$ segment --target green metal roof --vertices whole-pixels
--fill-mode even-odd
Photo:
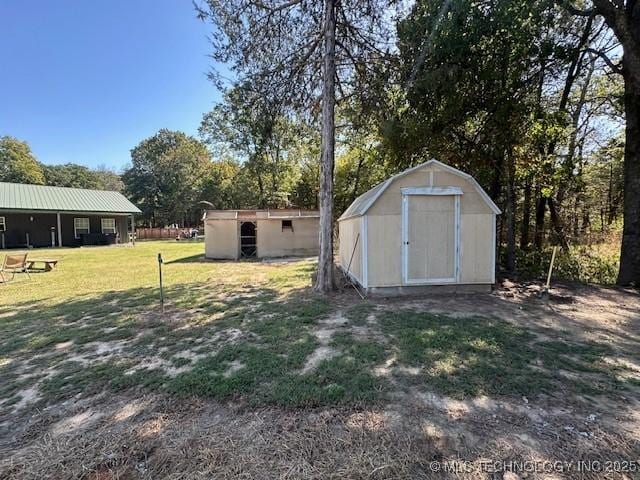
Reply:
[[[121,213],[142,213],[139,209],[120,193],[115,191],[107,191],[39,185],[8,183],[0,182],[0,210],[36,210],[90,212]]]

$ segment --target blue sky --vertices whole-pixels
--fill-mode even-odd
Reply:
[[[11,135],[27,141],[40,161],[49,165],[71,162],[93,167],[103,164],[119,170],[129,162],[131,148],[163,127],[195,134],[202,116],[219,98],[219,93],[205,75],[213,67],[207,35],[212,27],[196,20],[191,0],[1,0],[0,8],[0,135]]]

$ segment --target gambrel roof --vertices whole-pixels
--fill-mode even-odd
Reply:
[[[434,165],[448,172],[461,177],[470,182],[490,208],[494,214],[500,214],[501,211],[473,177],[468,174],[434,159],[430,160],[413,168],[408,169],[393,176],[364,193],[354,200],[354,201],[340,217],[339,221],[364,215],[376,201],[389,187],[395,180],[430,165]]]

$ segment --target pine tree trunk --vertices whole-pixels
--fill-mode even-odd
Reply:
[[[623,216],[624,220],[619,273],[617,280],[618,285],[625,285],[634,284],[640,287],[640,82],[634,82],[628,70],[631,66],[625,64],[625,102],[626,132],[624,166],[624,211]],[[640,79],[640,72],[636,72],[636,78]]]
[[[320,173],[320,249],[315,290],[326,293],[334,290],[333,267],[333,181],[335,138],[335,77],[336,73],[335,54],[336,27],[335,6],[336,0],[325,0],[324,17],[324,59],[322,111],[321,152]]]

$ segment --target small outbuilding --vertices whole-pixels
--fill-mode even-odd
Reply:
[[[100,245],[127,242],[134,229],[134,215],[142,212],[119,192],[50,186],[0,182],[0,248],[58,247],[65,246]]]
[[[432,291],[435,285],[444,290],[461,291],[488,290],[495,281],[496,217],[501,211],[472,176],[435,160],[430,161],[395,175],[358,197],[339,219],[339,254],[340,266],[352,279],[371,294],[389,295]]]
[[[205,214],[205,257],[213,259],[229,259],[298,256],[308,256],[317,255],[319,250],[319,212],[314,210],[286,209],[268,210],[208,210]]]

